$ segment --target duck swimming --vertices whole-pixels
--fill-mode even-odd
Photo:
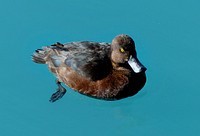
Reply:
[[[54,102],[62,97],[66,93],[66,89],[62,86],[61,82],[78,92],[85,95],[100,99],[109,100],[116,100],[132,96],[138,92],[144,85],[146,81],[146,77],[145,73],[146,69],[140,62],[137,57],[135,48],[135,44],[133,40],[129,35],[122,34],[115,37],[112,41],[112,43],[96,42],[85,41],[81,42],[73,42],[62,44],[58,42],[50,46],[43,47],[42,49],[37,49],[33,55],[32,58],[33,61],[40,64],[47,64],[49,69],[57,78],[56,82],[58,86],[57,92],[52,95],[49,102]]]

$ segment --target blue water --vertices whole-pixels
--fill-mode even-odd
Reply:
[[[199,87],[200,67],[199,59],[200,47],[200,10],[199,6],[200,2],[196,0],[168,0],[164,1],[154,0],[140,0],[142,1],[128,0],[119,1],[113,0],[108,1],[80,0],[58,0],[54,1],[42,0],[6,0],[1,0],[0,11],[0,45],[1,49],[0,58],[1,62],[0,75],[0,136],[79,136],[83,135],[88,136],[152,136],[180,136],[200,135],[200,105],[199,107],[200,93]],[[147,73],[147,82],[144,88],[136,95],[132,97],[118,101],[111,102],[93,99],[79,94],[69,89],[62,99],[54,103],[48,101],[51,95],[56,90],[55,78],[47,69],[45,65],[37,65],[31,61],[31,56],[34,50],[43,46],[52,44],[58,41],[62,43],[73,41],[80,41],[85,40],[111,42],[112,38],[121,33],[129,34],[135,40],[138,56],[141,62],[148,68]]]

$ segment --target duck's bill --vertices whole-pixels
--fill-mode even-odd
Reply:
[[[146,67],[140,63],[140,61],[136,58],[138,57],[133,57],[131,56],[128,62],[131,67],[135,73],[138,73],[146,71]]]

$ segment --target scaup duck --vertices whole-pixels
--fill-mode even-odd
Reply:
[[[40,64],[47,64],[49,69],[57,78],[56,82],[58,86],[57,92],[52,95],[49,102],[54,102],[62,97],[66,93],[66,89],[60,84],[63,83],[82,94],[96,98],[107,100],[116,100],[130,96],[136,94],[144,85],[146,81],[146,77],[145,73],[146,69],[140,62],[137,57],[135,48],[135,44],[133,40],[129,35],[122,34],[115,37],[112,41],[112,43],[96,42],[85,41],[81,42],[73,42],[62,44],[58,42],[50,46],[43,47],[42,49],[37,49],[33,55],[32,58],[33,61]]]

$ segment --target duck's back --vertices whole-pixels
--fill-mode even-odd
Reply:
[[[65,64],[69,67],[71,68],[81,75],[88,78],[92,80],[97,80],[101,79],[107,75],[111,70],[112,64],[111,66],[110,55],[110,45],[107,43],[102,43],[90,42],[87,41],[83,42],[76,42],[68,43],[64,44],[64,48],[68,51],[66,51],[67,55],[66,54]]]
[[[75,71],[82,76],[94,81],[99,80],[103,78],[108,75],[112,68],[112,65],[110,59],[110,44],[106,43],[101,43],[85,41],[83,42],[74,42],[63,44],[58,43],[50,46],[44,47],[41,51],[41,49],[37,50],[35,54],[33,56],[33,60],[38,63],[44,63],[48,64],[52,72],[53,70],[57,68],[62,66],[66,67],[70,67],[71,69]],[[43,61],[44,57],[46,59]]]

